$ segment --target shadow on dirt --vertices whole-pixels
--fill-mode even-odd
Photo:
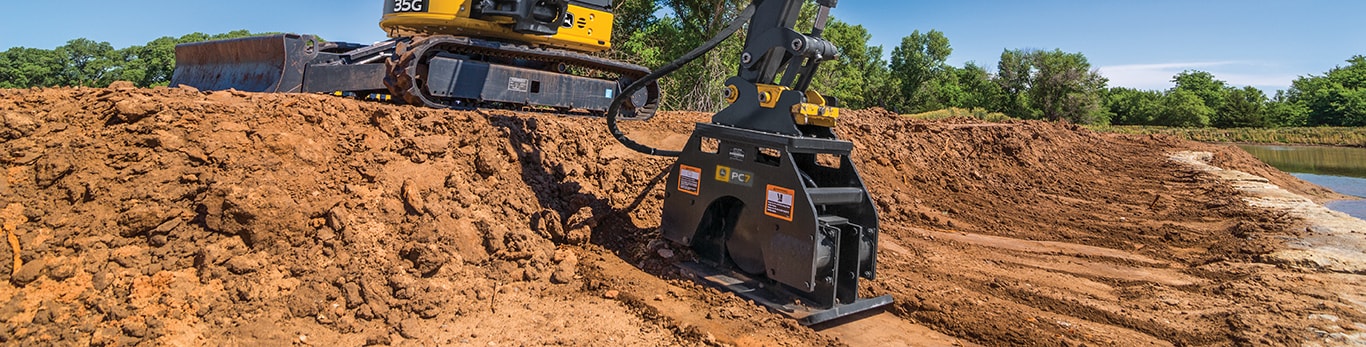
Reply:
[[[554,146],[545,136],[557,136],[541,130],[541,121],[536,119],[504,116],[484,113],[492,124],[507,131],[507,138],[521,165],[523,182],[532,188],[540,205],[548,210],[536,214],[531,221],[533,230],[545,229],[547,225],[558,225],[563,234],[574,235],[575,230],[590,231],[587,238],[557,237],[551,232],[552,240],[561,244],[580,244],[586,242],[605,248],[632,264],[642,266],[648,257],[651,241],[659,238],[657,225],[639,225],[630,217],[660,189],[669,172],[667,168],[658,172],[646,185],[623,188],[624,184],[614,187],[602,187],[602,189],[628,189],[634,196],[629,204],[618,209],[609,198],[585,192],[584,185],[567,176],[564,164],[548,158],[545,152],[548,146]],[[649,269],[659,269],[659,266],[644,266]]]

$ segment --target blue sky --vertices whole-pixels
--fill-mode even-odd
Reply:
[[[894,2],[845,0],[833,13],[844,21],[865,26],[888,52],[910,31],[935,29],[944,32],[955,50],[949,61],[956,66],[968,61],[994,66],[1004,48],[1058,49],[1082,53],[1111,80],[1110,85],[1152,89],[1168,89],[1172,75],[1190,68],[1213,72],[1218,78],[1240,86],[1250,85],[1270,91],[1287,88],[1291,80],[1300,75],[1321,74],[1355,55],[1366,55],[1366,26],[1361,16],[1366,10],[1366,0],[1253,0],[1029,1],[898,1]]]
[[[1189,68],[1208,71],[1236,86],[1250,85],[1270,91],[1286,88],[1295,76],[1322,73],[1356,54],[1366,54],[1365,0],[1291,0],[1005,1],[872,1],[844,0],[833,13],[843,21],[866,26],[887,52],[913,30],[941,30],[948,36],[955,51],[949,62],[957,66],[970,60],[993,68],[1003,48],[1059,49],[1084,53],[1111,81],[1110,85],[1165,90],[1172,75]],[[141,44],[161,36],[177,36],[192,32],[218,33],[238,29],[318,34],[335,41],[370,42],[385,39],[378,26],[381,0],[205,1],[129,0],[121,1],[66,0],[62,1],[12,1],[0,15],[0,49],[17,46],[52,48],[78,36],[111,43],[116,47]]]

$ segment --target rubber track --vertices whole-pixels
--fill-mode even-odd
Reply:
[[[436,102],[418,81],[426,74],[425,58],[440,52],[477,55],[558,63],[611,73],[631,79],[637,79],[650,73],[649,69],[638,65],[620,62],[565,50],[532,47],[525,45],[463,37],[441,35],[415,38],[397,44],[394,56],[387,61],[388,72],[385,82],[391,92],[410,104],[438,108],[452,108],[448,104]],[[657,84],[651,84],[646,90],[649,98],[645,105],[633,107],[634,115],[623,119],[644,120],[653,116],[657,110],[659,101],[659,90]]]

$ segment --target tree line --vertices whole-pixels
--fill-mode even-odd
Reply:
[[[1207,72],[1190,70],[1173,76],[1174,87],[1165,91],[1149,91],[1118,87],[1106,89],[1101,96],[1114,125],[1154,125],[1184,127],[1213,127],[1222,128],[1332,126],[1366,126],[1366,57],[1356,56],[1346,61],[1349,65],[1336,67],[1322,75],[1303,76],[1294,80],[1288,90],[1277,91],[1270,99],[1261,90],[1251,87],[1235,88]]]
[[[1033,49],[1004,49],[994,70],[971,61],[959,67],[946,63],[953,52],[949,39],[940,31],[913,31],[888,53],[883,46],[869,44],[872,38],[865,27],[836,20],[831,19],[822,36],[840,48],[841,57],[823,65],[812,86],[820,92],[837,97],[848,108],[880,107],[905,114],[959,108],[1000,112],[1015,118],[1061,120],[1083,124],[1145,125],[1194,127],[1366,126],[1366,58],[1358,56],[1322,75],[1303,76],[1295,80],[1290,88],[1270,97],[1253,87],[1234,88],[1208,72],[1191,70],[1172,76],[1176,86],[1163,92],[1110,86],[1082,53]],[[718,33],[749,1],[741,0],[629,0],[616,2],[615,57],[647,66],[662,66]],[[743,43],[743,30],[702,59],[664,80],[665,108],[716,111],[725,105],[719,92],[725,79],[738,68],[737,57]],[[808,3],[798,29],[810,29],[816,8]]]
[[[879,107],[905,114],[957,108],[1003,113],[1014,118],[1065,121],[1082,124],[1147,125],[1186,127],[1366,126],[1366,57],[1357,56],[1322,75],[1303,76],[1293,81],[1291,87],[1270,97],[1254,87],[1235,88],[1205,71],[1185,71],[1173,77],[1175,87],[1162,91],[1112,87],[1082,53],[1034,49],[1004,49],[994,68],[970,62],[957,67],[946,63],[953,52],[949,39],[937,30],[911,32],[888,52],[884,46],[868,44],[873,38],[866,28],[832,18],[822,36],[840,48],[839,59],[825,63],[813,80],[813,88],[839,99],[845,108]],[[246,30],[214,35],[196,33],[178,37],[161,37],[144,45],[115,49],[108,43],[79,38],[53,50],[18,47],[0,53],[0,88],[68,86],[105,86],[116,80],[126,80],[143,87],[167,85],[174,69],[174,45],[182,43],[251,36]],[[646,66],[663,66],[720,32],[749,2],[745,0],[621,0],[615,2],[614,49],[605,56]],[[724,80],[736,72],[745,34],[743,30],[703,57],[661,81],[664,109],[716,111],[727,105],[721,95]],[[803,9],[797,30],[806,31],[813,25],[816,9],[810,3]]]
[[[177,37],[160,37],[145,44],[116,49],[109,42],[98,42],[84,38],[74,39],[54,49],[43,49],[16,47],[0,52],[0,88],[17,88],[71,86],[104,87],[115,81],[129,81],[140,87],[163,86],[168,84],[174,70],[175,57],[174,48],[176,44],[243,37],[255,35],[245,30],[240,30],[214,35],[195,33]]]

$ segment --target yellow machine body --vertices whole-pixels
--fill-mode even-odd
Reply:
[[[379,25],[392,37],[423,35],[450,35],[471,37],[494,38],[586,52],[597,52],[610,49],[614,16],[610,12],[576,5],[572,1],[568,8],[569,16],[556,35],[534,35],[515,32],[509,26],[511,19],[495,17],[491,18],[473,18],[471,2],[478,0],[418,0],[423,11],[397,12],[392,6],[402,6],[402,0],[391,0],[386,2],[385,14]]]

